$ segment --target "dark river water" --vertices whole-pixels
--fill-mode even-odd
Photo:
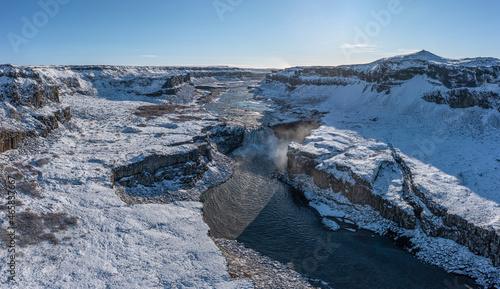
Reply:
[[[326,229],[314,209],[310,208],[302,194],[276,178],[274,171],[281,161],[277,161],[277,154],[284,153],[278,149],[286,146],[286,142],[278,140],[267,131],[254,138],[248,138],[245,145],[231,154],[237,165],[233,177],[225,183],[206,192],[202,197],[205,222],[210,226],[210,234],[215,237],[234,239],[261,253],[293,268],[316,283],[322,280],[328,284],[328,288],[478,288],[472,279],[447,273],[443,270],[421,262],[398,246],[390,239],[365,230],[353,232],[343,229],[334,232]],[[219,102],[211,104],[210,110],[224,116],[247,113],[252,121],[257,119],[255,112],[265,113],[267,104],[255,102],[245,86],[231,89],[220,97]],[[239,115],[240,120],[245,119],[245,115]],[[229,103],[235,107],[226,106]]]

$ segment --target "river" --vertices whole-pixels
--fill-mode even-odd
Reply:
[[[289,140],[280,140],[275,137],[270,129],[262,129],[248,133],[244,145],[229,155],[236,161],[235,172],[231,179],[224,183],[207,191],[202,197],[205,222],[210,226],[210,236],[236,240],[255,250],[292,268],[306,277],[311,279],[313,284],[318,285],[320,280],[328,284],[327,288],[478,288],[473,279],[446,273],[443,269],[423,263],[397,245],[393,240],[366,230],[358,230],[354,232],[344,229],[332,231],[324,227],[316,211],[310,207],[301,193],[276,178],[275,169],[283,167],[284,153]],[[273,119],[270,103],[254,99],[246,83],[231,88],[215,102],[207,104],[207,109],[227,118],[245,122],[250,127],[266,124]]]

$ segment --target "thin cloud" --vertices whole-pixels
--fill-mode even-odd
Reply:
[[[352,48],[368,50],[372,50],[381,47],[375,44],[352,44],[346,43],[341,45],[341,48]]]
[[[141,58],[154,58],[158,57],[158,55],[140,55]]]

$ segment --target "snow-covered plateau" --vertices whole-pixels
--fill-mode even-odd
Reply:
[[[293,114],[296,119],[306,118],[312,115],[322,115],[322,125],[301,143],[292,143],[288,148],[288,177],[290,182],[304,189],[313,206],[325,217],[350,219],[363,228],[409,240],[409,249],[425,262],[437,265],[451,272],[472,276],[485,286],[500,286],[500,142],[500,60],[487,58],[453,60],[442,58],[425,50],[414,54],[382,59],[369,64],[332,67],[298,67],[270,73],[258,96],[272,99]]]
[[[500,289],[500,60],[489,58],[451,60],[423,51],[414,54],[383,59],[368,64],[331,67],[297,67],[273,72],[223,67],[41,66],[0,65],[0,149],[1,195],[6,205],[0,207],[0,241],[6,245],[15,244],[16,255],[5,249],[0,250],[0,260],[15,260],[15,283],[10,282],[7,261],[1,263],[0,287],[10,284],[22,288],[250,288],[258,286],[249,279],[232,279],[224,256],[232,252],[234,260],[229,264],[233,274],[245,276],[245,268],[254,263],[273,262],[261,257],[260,262],[246,262],[243,257],[257,255],[220,239],[224,255],[208,235],[209,228],[203,221],[199,196],[209,188],[225,182],[233,173],[233,161],[225,155],[243,144],[245,125],[208,112],[203,105],[214,100],[234,81],[256,90],[255,100],[274,105],[273,119],[278,123],[301,121],[320,121],[321,125],[300,143],[292,142],[286,148],[288,172],[284,179],[303,190],[311,205],[324,217],[323,225],[342,230],[337,223],[352,223],[349,229],[364,228],[405,241],[407,249],[425,262],[439,266],[451,272],[476,278],[479,285]],[[267,263],[267,275],[278,275],[283,266]],[[300,276],[288,272],[280,277],[292,276],[302,283]],[[262,272],[263,268],[249,268],[253,272]],[[264,79],[257,87],[255,79]],[[12,230],[16,241],[11,243]]]
[[[199,195],[208,188],[224,181],[231,176],[231,161],[215,148],[218,142],[222,151],[238,144],[238,134],[244,130],[205,111],[200,103],[211,91],[195,89],[196,85],[226,81],[240,81],[263,76],[260,71],[220,67],[210,68],[112,67],[23,67],[6,65],[0,67],[1,128],[2,160],[2,204],[7,204],[8,192],[7,180],[14,179],[15,213],[10,219],[8,207],[2,205],[1,222],[2,247],[10,241],[9,219],[14,222],[16,256],[4,249],[0,250],[1,269],[0,288],[9,284],[9,258],[15,256],[15,286],[19,288],[251,288],[253,283],[249,279],[234,280],[228,275],[226,259],[207,234],[209,228],[203,221]]]

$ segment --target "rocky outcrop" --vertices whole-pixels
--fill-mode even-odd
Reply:
[[[288,173],[292,175],[295,174],[305,174],[310,176],[316,186],[322,189],[331,189],[335,192],[339,192],[351,202],[355,204],[368,205],[380,213],[382,217],[395,222],[398,226],[409,229],[415,229],[417,220],[414,211],[402,208],[383,195],[375,194],[373,186],[377,178],[375,177],[371,182],[351,170],[348,166],[340,164],[335,164],[333,169],[338,173],[332,173],[318,168],[321,163],[321,158],[312,154],[290,146],[287,154],[288,160]],[[396,168],[396,163],[390,160],[386,160],[378,163],[377,174],[385,170],[390,170]],[[387,154],[389,151],[384,151],[380,154]]]
[[[180,89],[181,85],[189,83],[191,81],[191,77],[189,73],[185,74],[184,74],[172,76],[166,79],[165,83],[163,85],[161,90],[160,90],[145,94],[144,95],[152,97],[159,97],[163,95],[174,95],[180,91]]]
[[[185,189],[193,187],[207,169],[207,164],[211,159],[210,149],[207,143],[197,143],[193,145],[189,145],[189,148],[173,154],[160,154],[156,153],[146,156],[142,160],[129,163],[129,164],[116,167],[112,169],[112,181],[116,182],[125,187],[133,187],[138,185],[151,186],[155,183],[165,181],[163,180],[175,181],[179,184],[180,188]]]
[[[164,89],[170,89],[175,88],[185,83],[189,83],[189,82],[191,79],[191,77],[189,73],[188,74],[173,76],[167,79],[163,86],[161,87]]]
[[[167,181],[174,181],[180,189],[187,189],[192,188],[195,184],[203,175],[208,168],[208,164],[212,159],[213,149],[217,152],[228,153],[240,146],[243,140],[244,129],[237,126],[228,126],[225,122],[221,124],[204,128],[201,135],[194,137],[192,142],[184,144],[178,144],[179,151],[172,153],[154,153],[145,157],[138,161],[131,161],[127,164],[114,167],[112,170],[112,182],[116,182],[125,187],[134,187],[138,185],[148,186],[152,186],[156,183]]]
[[[50,131],[58,128],[60,123],[65,123],[70,120],[72,116],[70,106],[63,109],[57,110],[51,115],[39,115],[33,116],[38,120],[42,123],[41,124],[38,129],[41,136],[46,137]]]
[[[404,183],[407,190],[413,197],[417,201],[412,204],[416,211],[416,215],[420,221],[421,227],[427,235],[434,237],[440,237],[450,239],[469,248],[474,253],[490,258],[495,266],[500,266],[500,231],[497,231],[492,228],[485,228],[472,223],[466,220],[462,217],[454,214],[449,214],[447,208],[433,201],[428,197],[429,193],[425,188],[414,183],[411,169],[406,163],[404,159],[394,150],[393,155],[404,174]],[[428,209],[433,215],[427,215],[422,212]],[[433,218],[439,218],[439,223]]]
[[[17,148],[24,138],[40,136],[46,137],[50,131],[59,127],[59,123],[65,123],[71,119],[71,114],[70,107],[62,108],[56,110],[52,113],[38,113],[36,109],[42,108],[51,103],[56,104],[60,102],[60,94],[59,87],[47,81],[43,78],[41,73],[30,67],[20,67],[9,65],[0,66],[0,77],[4,77],[4,82],[0,89],[1,100],[6,102],[7,117],[11,119],[14,123],[20,123],[19,127],[25,127],[25,129],[2,129],[0,135],[0,152],[4,152],[8,150]],[[21,113],[16,107],[21,107],[35,108],[34,112],[27,112]],[[35,125],[24,125],[24,121]],[[12,122],[8,122],[10,127],[14,126]]]
[[[9,150],[18,148],[19,145],[26,136],[27,138],[28,132],[24,131],[19,131],[7,130],[0,128],[0,153],[2,153]]]
[[[27,137],[33,137],[40,136],[45,137],[53,130],[59,127],[59,123],[65,123],[69,121],[72,117],[70,107],[63,108],[65,109],[56,110],[53,114],[45,115],[41,115],[33,116],[40,122],[35,130],[28,130],[24,131],[20,130],[7,130],[0,127],[0,153],[4,152],[9,150],[18,148],[21,142]]]
[[[245,129],[241,127],[237,126],[229,126],[225,123],[214,126],[208,126],[202,130],[210,140],[216,144],[219,151],[224,154],[227,154],[233,151],[242,145],[245,133]]]
[[[43,80],[39,73],[28,68],[20,68],[9,66],[7,66],[7,69],[0,69],[0,77],[4,76],[7,78],[7,82],[1,88],[2,94],[4,99],[10,101],[13,105],[17,106],[21,105],[26,106],[31,106],[36,108],[40,108],[44,106],[49,102],[54,102],[58,103],[60,101],[58,88],[43,81]]]
[[[465,88],[460,89],[455,89],[443,92],[438,90],[434,91],[424,94],[423,99],[429,102],[433,102],[439,104],[447,104],[453,108],[465,108],[477,106],[486,109],[496,109],[500,112],[500,97],[499,93],[491,91],[475,91]]]

